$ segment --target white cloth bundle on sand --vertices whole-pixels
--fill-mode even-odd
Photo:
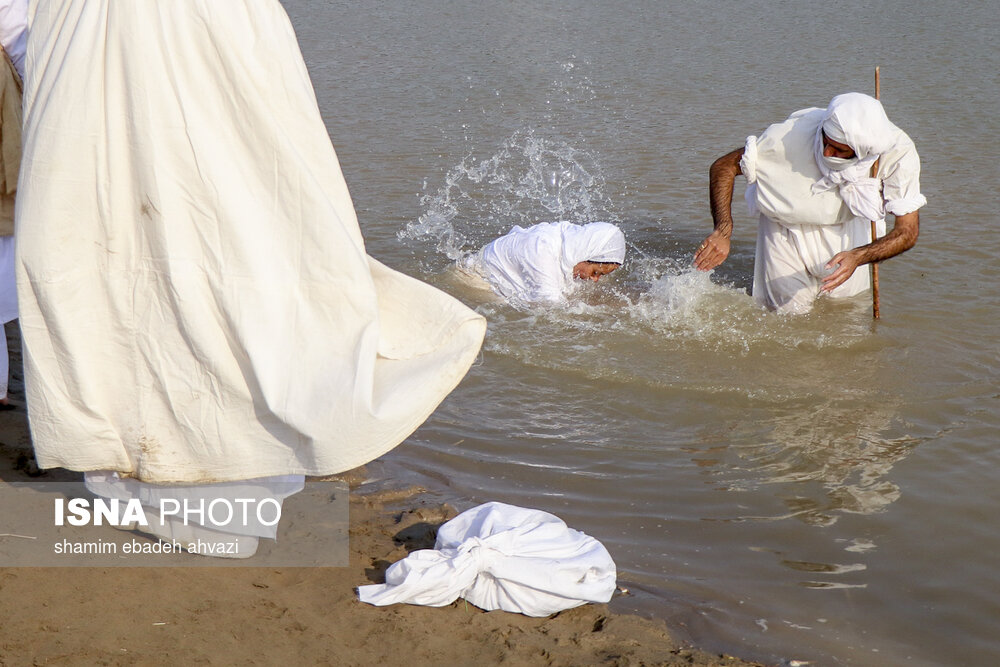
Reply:
[[[541,511],[492,502],[468,510],[440,527],[434,550],[419,550],[391,566],[386,573],[386,584],[359,586],[360,601],[379,606],[401,603],[444,607],[460,597],[485,610],[501,609],[538,618],[591,602],[608,602],[616,589],[616,568],[608,552],[599,541],[581,532],[569,528],[557,516]]]
[[[485,332],[485,320],[449,296],[368,258],[348,189],[323,121],[290,23],[277,0],[142,0],[56,0],[32,5],[28,43],[23,167],[18,203],[18,278],[31,430],[39,466],[114,471],[152,483],[204,483],[289,474],[323,475],[354,468],[383,454],[409,435],[459,382],[475,358]]]

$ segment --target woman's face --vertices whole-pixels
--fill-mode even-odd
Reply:
[[[584,261],[575,265],[573,271],[573,277],[577,279],[598,281],[600,277],[608,274],[614,271],[620,265],[613,263],[603,263]]]

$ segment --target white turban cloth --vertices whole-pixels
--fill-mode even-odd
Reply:
[[[479,270],[497,293],[511,299],[528,302],[544,301],[559,302],[573,289],[573,269],[579,262],[623,263],[625,256],[625,238],[620,229],[609,222],[594,222],[582,225],[564,221],[540,223],[528,228],[516,226],[507,234],[488,244],[467,263]]]
[[[359,586],[358,591],[360,601],[379,606],[402,603],[430,606],[446,606],[460,597],[486,611],[498,609],[540,618],[591,602],[603,603],[610,600],[616,588],[616,567],[608,552],[598,540],[568,527],[556,516],[537,510],[492,502],[470,509],[440,527],[434,550],[418,550],[391,566],[386,573],[386,584]]]
[[[623,234],[615,225],[605,222],[594,222],[582,226],[578,225],[560,223],[563,241],[563,263],[570,268],[583,261],[606,263],[623,263],[625,255],[625,239]]]
[[[827,109],[815,138],[815,151],[817,163],[824,176],[812,186],[814,192],[822,192],[838,187],[840,195],[849,208],[856,216],[875,221],[882,221],[886,214],[879,180],[871,177],[871,169],[880,156],[892,147],[897,130],[889,120],[880,102],[870,96],[859,93],[848,93],[834,97]],[[824,157],[823,132],[830,140],[850,146],[855,151],[855,157],[848,159]]]

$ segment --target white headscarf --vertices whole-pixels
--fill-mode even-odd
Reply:
[[[562,254],[564,266],[568,266],[570,271],[578,262],[587,261],[606,263],[622,263],[625,256],[625,238],[620,229],[611,223],[603,222],[595,222],[583,225],[566,224],[562,226]]]
[[[894,129],[879,101],[867,95],[859,93],[846,93],[833,98],[816,133],[814,148],[817,163],[824,177],[812,185],[813,193],[819,193],[837,187],[842,198],[852,212],[857,216],[876,221],[884,220],[885,209],[879,180],[870,177],[871,167],[880,156],[891,148],[895,134]],[[824,132],[829,139],[849,146],[855,151],[855,157],[848,159],[824,157],[822,136]]]

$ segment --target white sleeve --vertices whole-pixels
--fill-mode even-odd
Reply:
[[[744,196],[748,209],[749,216],[757,216],[760,211],[757,199],[758,188],[756,182],[757,142],[757,136],[751,135],[746,138],[743,154],[740,161],[740,170],[747,180],[747,185]]]
[[[920,159],[913,143],[905,133],[899,132],[902,136],[900,142],[882,158],[879,171],[883,182],[883,195],[886,205],[886,211],[894,215],[899,216],[912,212],[925,205],[927,200],[920,192]]]

